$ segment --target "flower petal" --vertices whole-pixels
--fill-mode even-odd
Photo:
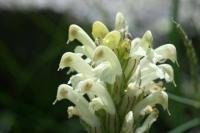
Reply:
[[[56,101],[59,101],[63,99],[67,99],[71,101],[71,102],[75,104],[76,108],[76,113],[79,114],[80,118],[82,119],[88,124],[93,127],[99,127],[100,125],[98,118],[91,112],[90,112],[89,108],[89,104],[87,100],[81,95],[83,94],[80,94],[74,90],[73,89],[73,88],[66,84],[61,84],[58,88]],[[55,102],[54,103],[55,105]]]
[[[74,51],[75,53],[79,53],[83,55],[85,55],[89,58],[86,59],[89,59],[90,58],[91,60],[90,55],[91,57],[90,53],[88,53],[85,47],[86,46],[77,46]]]
[[[130,97],[136,97],[136,98],[140,96],[141,93],[142,95],[142,89],[140,89],[136,82],[131,83],[133,82],[129,83],[127,89],[125,90],[126,94]]]
[[[153,80],[158,79],[164,79],[164,72],[159,67],[152,63],[149,64],[145,67],[141,69],[141,80],[142,84],[141,82],[141,87],[143,87],[151,83]]]
[[[121,36],[120,32],[115,30],[116,31],[112,31],[107,34],[104,38],[103,41],[103,45],[105,45],[112,49],[118,48],[117,47],[121,38]]]
[[[168,106],[168,96],[166,92],[162,91],[158,92],[156,92],[152,93],[145,98],[136,105],[133,110],[135,111],[133,111],[136,116],[138,116],[141,112],[146,106],[156,106],[154,105],[158,104],[162,105],[163,109],[166,110]]]
[[[157,66],[160,67],[162,69],[163,69],[164,74],[165,78],[165,79],[167,82],[171,82],[174,81],[174,72],[172,66],[168,64],[162,64]]]
[[[125,118],[122,128],[121,132],[119,133],[133,133],[133,128],[132,128],[134,120],[133,113],[134,112],[130,111],[126,114]]]
[[[102,98],[97,97],[95,98],[93,98],[91,102],[89,104],[89,110],[94,113],[96,112],[94,111],[98,111],[100,109],[105,108],[105,106],[102,100],[100,99]]]
[[[93,55],[94,50],[96,47],[95,43],[93,41],[83,29],[77,25],[73,24],[71,25],[70,25],[69,29],[68,38],[68,42],[72,41],[76,39],[82,43],[85,47],[85,51],[86,50],[90,57],[89,57],[90,59]]]
[[[80,81],[84,80],[85,78],[83,74],[79,73],[78,74],[71,76],[69,82],[68,80],[68,84],[71,84],[73,88],[77,88],[76,87]]]
[[[171,44],[167,44],[163,45],[155,49],[155,52],[162,57],[155,59],[158,61],[156,62],[161,62],[161,63],[168,59],[175,63],[176,62],[177,64],[177,59],[176,50],[175,46]]]
[[[110,95],[104,86],[99,83],[94,81],[95,80],[88,79],[83,81],[82,80],[79,84],[79,87],[77,88],[79,88],[81,92],[90,93],[92,93],[100,98],[101,98],[102,101],[105,105],[105,110],[109,113],[113,115],[115,114],[115,107],[112,99]]]
[[[140,44],[142,48],[146,51],[147,49],[152,47],[153,37],[151,31],[146,31],[143,36],[141,42],[141,44]]]
[[[111,66],[109,78],[107,79],[110,79],[106,82],[113,83],[114,83],[115,79],[117,75],[121,75],[122,73],[122,71],[120,63],[117,57],[113,51],[109,48],[105,46],[98,46],[95,51],[94,58],[93,56],[93,61],[97,63],[98,64],[104,61],[106,61],[110,62]]]
[[[158,111],[155,109],[145,120],[142,126],[136,129],[136,133],[143,133],[148,132],[148,131],[153,123],[157,120],[158,116]]]
[[[142,38],[136,38],[132,40],[131,44],[130,57],[135,57],[139,58],[147,55],[146,54],[146,53],[148,49],[152,47],[153,37],[150,31],[146,31],[143,36]]]
[[[109,77],[110,79],[110,74],[113,74],[111,73],[112,71],[111,72],[112,67],[110,63],[111,62],[105,61],[101,63],[96,66],[93,70],[94,73],[96,78],[100,78],[101,80],[105,82],[110,80]]]
[[[77,72],[82,73],[86,75],[90,75],[91,76],[93,75],[92,71],[92,67],[88,64],[79,56],[75,54],[70,52],[66,52],[62,57],[59,65],[59,69],[58,70],[62,69],[66,67],[70,67],[77,71]]]
[[[94,38],[96,38],[103,39],[109,31],[107,27],[101,22],[100,21],[96,21],[93,23],[92,30],[92,34]]]
[[[157,79],[164,79],[164,73],[161,68],[160,68],[156,65],[152,63],[148,62],[148,61],[147,59],[147,63],[142,62],[144,63],[138,65],[136,70],[132,77],[131,76],[130,82],[132,82],[136,81],[141,80],[140,88],[141,87],[143,87],[152,83],[152,81],[153,81]]]
[[[70,118],[74,115],[80,116],[79,115],[79,114],[76,108],[77,107],[71,106],[69,106],[67,110],[68,114],[68,118]]]
[[[136,38],[131,41],[130,58],[131,57],[139,58],[145,56],[146,54],[145,50],[140,46],[141,38]]]

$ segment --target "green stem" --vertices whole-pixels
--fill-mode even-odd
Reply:
[[[200,102],[198,101],[197,101],[190,99],[182,97],[169,93],[168,94],[170,99],[171,99],[177,102],[191,106],[192,106],[196,108],[200,108]]]
[[[173,21],[176,26],[177,29],[180,35],[186,49],[187,56],[189,63],[190,69],[190,73],[192,81],[193,88],[194,88],[196,92],[200,91],[198,89],[198,66],[196,53],[194,48],[192,44],[192,42],[187,35],[181,26],[181,25],[174,21]]]
[[[200,125],[200,118],[196,118],[192,120],[188,122],[187,122],[180,126],[168,132],[169,133],[182,133],[186,131],[187,130]]]

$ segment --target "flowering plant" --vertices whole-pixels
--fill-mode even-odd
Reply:
[[[155,105],[160,104],[164,110],[168,110],[168,96],[165,90],[164,82],[174,82],[174,75],[173,68],[168,64],[163,64],[167,60],[171,60],[174,64],[176,61],[176,48],[171,44],[165,44],[153,50],[153,38],[150,31],[146,31],[142,37],[132,39],[131,34],[129,33],[127,24],[122,13],[117,13],[115,23],[115,29],[111,31],[100,21],[94,21],[92,28],[93,41],[82,28],[74,24],[70,25],[68,43],[76,39],[84,45],[80,46],[77,46],[74,53],[70,52],[64,53],[59,64],[59,70],[70,67],[70,71],[75,71],[78,73],[70,77],[68,84],[61,84],[58,88],[56,100],[54,103],[61,100],[66,99],[70,100],[74,105],[68,107],[68,115],[70,119],[74,115],[79,116],[88,133],[143,133],[148,131],[153,123],[156,121],[159,112]]]

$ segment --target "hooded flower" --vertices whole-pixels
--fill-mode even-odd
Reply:
[[[153,36],[151,31],[146,31],[142,37],[131,38],[131,34],[129,33],[127,23],[122,13],[117,13],[115,21],[115,29],[109,30],[101,21],[95,21],[92,26],[92,32],[93,40],[80,26],[73,24],[69,26],[68,43],[76,39],[83,45],[75,47],[75,52],[65,52],[61,58],[58,71],[68,67],[77,73],[72,75],[67,83],[69,84],[61,84],[58,88],[57,94],[55,102],[60,100],[67,99],[71,101],[73,105],[68,107],[68,117],[79,116],[88,132],[93,133],[102,133],[106,132],[113,133],[146,133],[159,116],[159,112],[156,106],[158,104],[162,106],[164,110],[168,110],[168,96],[165,90],[164,82],[169,83],[174,82],[174,74],[172,66],[164,62],[169,60],[173,63],[177,63],[176,56],[176,49],[174,45],[170,44],[165,44],[153,50]]]

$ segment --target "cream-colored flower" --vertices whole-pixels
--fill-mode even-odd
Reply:
[[[112,99],[110,95],[106,89],[101,83],[95,82],[95,81],[91,79],[88,79],[80,82],[78,87],[80,90],[80,91],[88,94],[92,94],[98,96],[100,98],[104,105],[107,112],[113,115],[115,114],[115,107]],[[91,100],[93,100],[92,98]]]
[[[69,27],[69,32],[68,43],[76,39],[81,42],[84,46],[83,48],[87,54],[90,58],[93,56],[94,48],[95,50],[96,46],[94,42],[82,28],[77,25],[73,24]]]
[[[136,129],[136,133],[144,133],[148,131],[149,131],[149,130],[151,126],[157,119],[158,115],[158,111],[156,109],[154,110],[150,113],[150,114],[145,120],[142,126]]]
[[[70,117],[75,114],[79,114],[79,116],[87,123],[91,125],[89,126],[95,127],[99,127],[100,125],[98,118],[89,110],[89,104],[87,100],[80,94],[77,92],[73,90],[73,88],[68,85],[64,84],[61,84],[58,88],[56,100],[54,103],[54,105],[56,101],[61,101],[59,100],[67,99],[74,103],[75,104],[75,108],[69,108],[68,110],[69,114],[69,118]]]

